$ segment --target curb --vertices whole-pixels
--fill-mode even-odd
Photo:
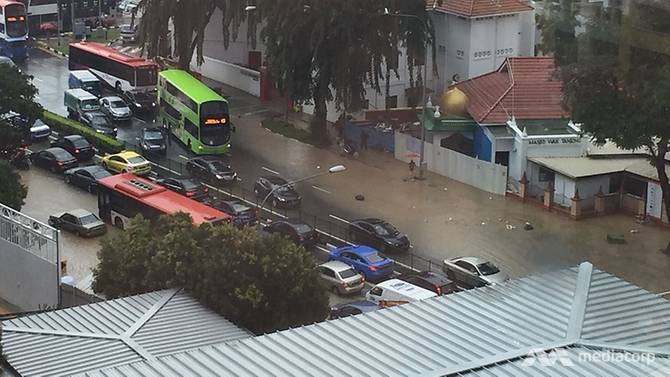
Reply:
[[[33,37],[30,37],[32,41],[37,43],[39,49],[45,50],[60,57],[69,58],[69,55],[55,49],[49,46],[45,43]]]

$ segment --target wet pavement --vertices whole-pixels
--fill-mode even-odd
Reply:
[[[509,198],[494,196],[441,176],[429,174],[426,181],[405,181],[408,175],[407,166],[386,153],[366,152],[357,160],[344,158],[329,150],[319,149],[270,132],[260,127],[260,122],[268,113],[256,98],[224,86],[224,92],[230,100],[237,131],[233,136],[233,148],[230,160],[242,179],[238,184],[250,193],[256,176],[278,173],[288,179],[295,179],[321,171],[329,166],[344,163],[348,171],[334,175],[327,175],[296,185],[303,198],[303,210],[324,219],[330,219],[334,227],[343,227],[347,224],[339,220],[366,217],[382,217],[408,235],[414,244],[413,253],[436,262],[446,258],[468,255],[477,255],[489,258],[514,277],[545,270],[574,265],[588,259],[597,267],[655,292],[670,291],[670,258],[659,251],[670,239],[669,228],[637,224],[633,218],[621,215],[576,221]],[[50,110],[63,114],[62,93],[67,86],[67,61],[36,50],[24,69],[35,76],[41,103]],[[132,124],[119,129],[119,138],[132,142],[144,123],[135,119]],[[171,160],[183,163],[190,155],[173,140],[168,153]],[[627,243],[622,245],[607,244],[607,233],[625,235]],[[408,255],[391,255],[396,259],[426,268],[426,263],[413,261]],[[528,221],[534,226],[534,230],[524,231],[523,224]],[[357,193],[366,196],[364,201],[354,200]],[[95,199],[91,196],[89,205],[95,208]],[[31,206],[33,211],[40,211],[39,206]],[[639,233],[629,233],[634,228]],[[508,224],[516,228],[510,230]]]

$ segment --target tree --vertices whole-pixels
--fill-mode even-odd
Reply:
[[[27,195],[27,189],[20,181],[21,177],[6,161],[0,161],[0,203],[19,211],[24,204],[24,200]]]
[[[583,130],[592,136],[597,143],[613,142],[619,147],[630,150],[639,149],[646,151],[651,164],[656,168],[668,217],[670,219],[670,184],[666,170],[670,141],[670,128],[667,123],[670,110],[667,100],[670,96],[670,12],[667,2],[651,0],[627,3],[625,7],[600,9],[586,20],[582,34],[576,35],[571,22],[566,32],[575,34],[573,41],[563,40],[563,44],[554,45],[553,52],[568,49],[579,52],[574,59],[562,59],[556,54],[558,73],[563,80],[565,102],[572,112],[574,120],[583,124]],[[569,10],[561,10],[559,14],[567,14]],[[561,2],[564,7],[571,2]]]
[[[164,56],[168,55],[168,48],[171,42],[174,41],[174,54],[177,58],[179,67],[188,71],[193,53],[197,53],[197,60],[200,65],[203,60],[202,55],[205,33],[205,29],[216,9],[220,9],[222,13],[224,43],[227,48],[231,36],[236,39],[239,26],[246,17],[245,7],[247,1],[239,0],[141,0],[137,9],[142,15],[139,27],[140,41],[149,57]],[[174,35],[170,34],[170,23],[172,23]]]
[[[425,48],[431,45],[434,51],[434,33],[423,0],[398,1],[378,0],[326,0],[320,1],[268,0],[259,2],[259,9],[265,23],[261,36],[266,46],[267,63],[282,89],[294,100],[313,102],[315,110],[311,131],[315,140],[327,141],[327,101],[335,101],[338,110],[358,110],[365,97],[367,84],[376,92],[381,93],[380,82],[385,81],[388,92],[391,75],[398,76],[400,50],[404,47],[411,82],[414,83],[414,66],[423,64]],[[414,15],[420,19],[383,16],[385,6],[400,13]],[[419,74],[416,81],[423,85]]]
[[[328,300],[325,288],[320,282],[313,257],[304,249],[278,236],[261,238],[253,228],[240,230],[228,224],[218,225],[205,224],[195,227],[188,215],[181,213],[173,216],[163,216],[154,224],[140,217],[133,219],[125,232],[115,238],[103,240],[98,256],[100,263],[94,271],[94,290],[112,298],[172,287],[183,287],[213,310],[257,333],[262,333],[310,323],[321,320],[328,314]]]
[[[0,115],[6,114],[10,112],[14,112],[19,114],[27,121],[22,128],[5,120],[7,119],[0,118],[0,150],[10,150],[20,146],[21,142],[29,133],[29,128],[40,116],[42,112],[41,106],[34,101],[36,95],[38,91],[36,87],[30,82],[31,77],[24,75],[15,67],[5,64],[0,64]]]

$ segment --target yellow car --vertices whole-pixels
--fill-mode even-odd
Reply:
[[[132,173],[136,175],[147,175],[151,170],[151,163],[139,154],[131,151],[123,151],[116,154],[107,154],[102,159],[102,167],[112,172],[123,173]]]

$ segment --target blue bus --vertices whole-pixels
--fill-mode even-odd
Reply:
[[[0,0],[0,54],[8,57],[17,62],[23,62],[27,56],[27,49],[28,27],[26,7],[23,3],[12,0]]]

